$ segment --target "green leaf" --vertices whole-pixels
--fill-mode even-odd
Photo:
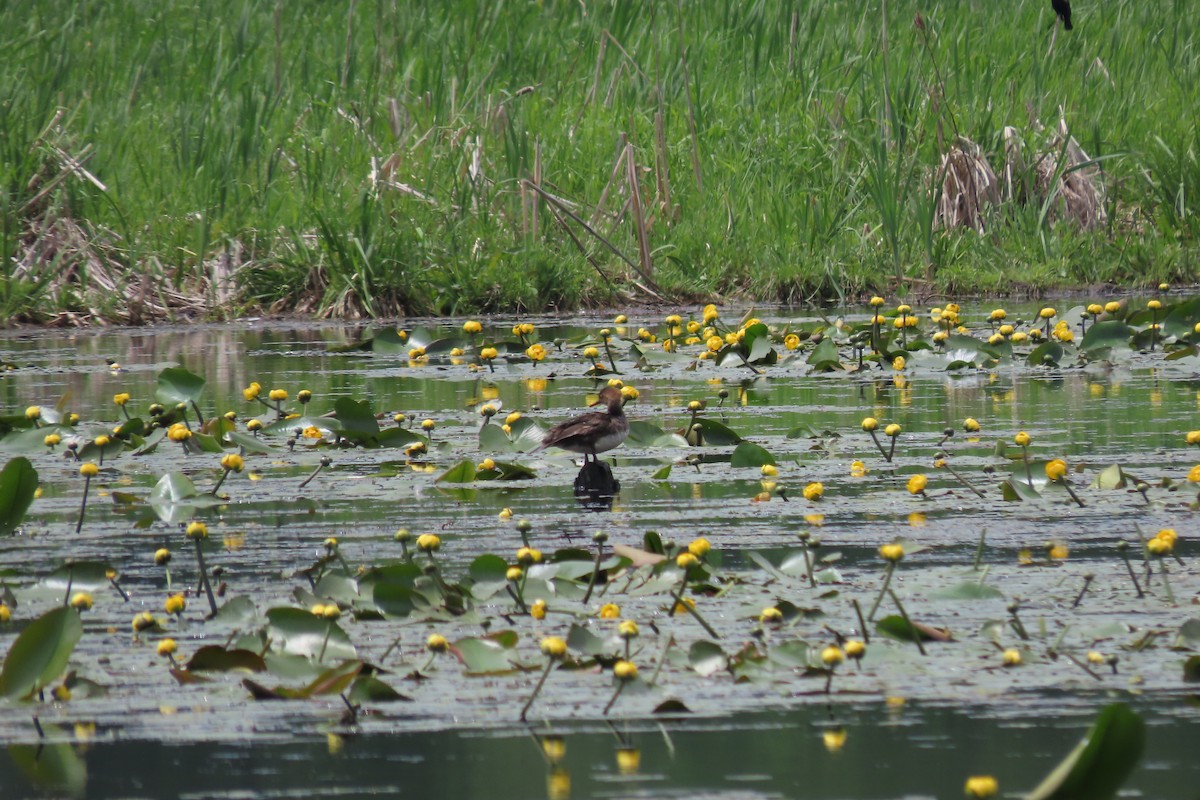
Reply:
[[[1100,350],[1118,347],[1129,348],[1130,338],[1134,329],[1121,320],[1112,319],[1098,322],[1089,327],[1083,337],[1079,346],[1082,351],[1091,356]]]
[[[1119,464],[1112,464],[1097,474],[1090,487],[1110,490],[1125,489],[1130,480],[1130,476],[1127,475]]]
[[[1190,656],[1184,664],[1183,673],[1183,681],[1186,683],[1200,683],[1200,656]]]
[[[46,796],[80,798],[87,795],[87,765],[84,757],[74,751],[73,735],[43,721],[42,725],[47,739],[54,738],[52,743],[44,739],[34,745],[14,744],[7,747],[8,754],[27,782]]]
[[[688,666],[704,678],[728,669],[729,657],[719,645],[713,642],[705,640],[699,640],[692,644],[688,652]]]
[[[916,641],[919,636],[924,641],[946,641],[950,638],[946,633],[915,622],[911,624],[900,615],[891,615],[878,620],[875,624],[877,631],[887,637],[903,641]]]
[[[1140,759],[1145,745],[1145,725],[1140,716],[1125,705],[1120,703],[1108,705],[1102,709],[1093,725],[1076,748],[1027,796],[1025,800],[1103,800],[1114,797]]]
[[[260,672],[267,671],[266,663],[258,653],[242,649],[227,649],[218,645],[207,645],[196,651],[186,665],[187,670],[193,672],[213,671],[217,672],[238,671]]]
[[[569,648],[573,651],[592,657],[613,655],[617,649],[614,642],[600,637],[584,626],[574,623],[569,630],[566,641]]]
[[[150,495],[150,503],[175,503],[196,497],[199,493],[193,482],[187,476],[180,472],[172,472],[163,475],[156,484]]]
[[[776,643],[772,645],[768,654],[771,661],[788,668],[800,668],[808,665],[812,649],[806,641],[796,639]]]
[[[1063,346],[1055,341],[1051,340],[1043,343],[1032,350],[1027,358],[1027,364],[1034,367],[1041,366],[1058,366],[1064,354]]]
[[[278,607],[267,610],[268,634],[283,652],[315,658],[324,650],[323,660],[344,660],[356,658],[355,650],[348,635],[335,622],[317,617],[306,610],[287,607]]]
[[[815,371],[824,372],[845,369],[844,365],[840,361],[838,351],[831,337],[826,337],[818,344],[808,356],[806,363]]]
[[[205,387],[206,380],[182,367],[171,367],[161,371],[157,377],[156,398],[162,403],[172,405],[180,403],[190,403],[197,400]]]
[[[247,454],[269,454],[272,448],[263,440],[252,435],[236,431],[231,431],[224,434],[224,440],[241,448]]]
[[[932,599],[939,600],[971,600],[1004,599],[1004,593],[992,586],[974,581],[966,581],[931,594]]]
[[[351,703],[407,701],[411,703],[412,698],[401,694],[392,687],[372,675],[360,675],[355,680],[348,695]]]
[[[466,673],[478,675],[493,675],[510,673],[516,670],[516,666],[511,659],[512,654],[509,649],[502,646],[499,642],[489,638],[468,637],[457,641],[451,646],[451,650],[464,666]]]
[[[764,448],[749,441],[742,441],[734,450],[731,456],[731,466],[736,468],[745,467],[760,467],[766,464],[776,464],[774,457]]]
[[[722,423],[710,418],[701,417],[696,420],[696,424],[700,426],[701,434],[705,444],[717,446],[737,445],[743,441],[743,437]]]
[[[476,467],[474,462],[469,459],[464,459],[448,469],[435,479],[436,484],[444,482],[465,484],[474,482],[476,477]]]
[[[341,397],[334,402],[334,414],[339,432],[352,441],[361,442],[372,442],[380,434],[380,429],[368,401],[357,401],[347,397]]]
[[[667,464],[655,472],[651,477],[652,480],[665,480],[669,478],[673,468],[673,464]]]
[[[82,634],[83,628],[79,613],[67,606],[59,606],[45,613],[23,630],[10,647],[0,674],[0,697],[13,698],[26,698],[46,687],[61,675],[75,646]]]
[[[1034,501],[1040,499],[1041,496],[1036,489],[1030,487],[1028,483],[1024,478],[1015,477],[1003,481],[1000,486],[1004,500],[1012,502],[1017,501]]]
[[[373,601],[377,607],[390,617],[405,617],[411,614],[416,608],[419,595],[413,587],[391,582],[379,582],[374,585],[372,596]]]
[[[8,462],[0,473],[0,535],[10,534],[20,525],[34,498],[39,482],[38,473],[26,457],[16,457]]]
[[[477,583],[483,583],[501,581],[505,581],[508,564],[502,557],[492,554],[483,554],[474,559],[469,568],[469,573],[471,580]]]
[[[1200,644],[1200,618],[1192,618],[1183,623],[1179,631],[1179,636],[1182,640],[1186,641],[1188,645],[1194,647]]]

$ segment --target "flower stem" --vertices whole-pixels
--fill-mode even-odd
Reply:
[[[230,469],[225,469],[223,473],[216,484],[210,492],[211,495],[215,496],[226,479],[230,473]]]
[[[88,498],[88,491],[90,486],[91,476],[85,476],[85,485],[79,515],[75,532],[78,535],[81,531]]]
[[[326,620],[326,630],[322,645],[318,655],[317,661],[319,662],[323,661],[324,656],[326,652],[328,642],[332,633],[333,627],[332,621]]]
[[[867,616],[867,621],[872,621],[876,613],[884,595],[888,590],[893,573],[895,569],[896,562],[890,560],[886,566],[883,584]]]
[[[870,642],[869,635],[866,622],[863,617],[860,604],[856,598],[851,600],[860,626],[860,633],[865,644],[869,644]]]
[[[887,592],[895,604],[905,622],[908,626],[910,634],[913,638],[922,656],[927,655],[922,640],[921,633],[916,629],[899,599],[892,590]]]
[[[1026,466],[1027,476],[1027,483],[1030,489],[1033,489],[1033,482],[1027,446],[1022,445],[1022,454],[1024,465]]]
[[[212,616],[216,615],[218,610],[212,588],[208,576],[202,548],[202,539],[195,539],[196,551],[198,565],[201,576],[201,581],[206,592],[207,598],[209,602]]]
[[[1084,503],[1076,494],[1072,488],[1068,480],[1064,477],[1060,481],[1070,496],[1080,508],[1086,507]]]
[[[582,603],[586,605],[589,601],[597,582],[603,555],[603,543],[598,541],[594,565]]]
[[[976,551],[973,566],[973,571],[979,571],[982,559],[984,549],[986,534],[986,528],[981,529],[979,542]]]
[[[527,713],[542,689],[548,677],[554,666],[554,659],[547,659],[547,664],[536,685],[532,693],[520,712],[519,719],[523,723],[526,719]]]
[[[620,681],[617,686],[612,696],[604,708],[602,713],[603,717],[607,715],[622,692],[625,686],[626,681]]]
[[[879,451],[886,461],[891,462],[891,457],[880,442],[875,431],[871,429],[870,434]]]
[[[1163,579],[1164,587],[1166,591],[1168,601],[1171,605],[1175,605],[1176,601],[1173,592],[1169,579],[1169,573],[1165,561],[1160,559],[1160,573]]]

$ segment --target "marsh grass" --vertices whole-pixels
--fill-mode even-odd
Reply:
[[[293,3],[235,0],[80,4],[54,1],[0,8],[0,148],[3,276],[0,310],[6,320],[142,319],[261,310],[352,316],[569,308],[645,296],[726,295],[795,302],[875,291],[1011,291],[1096,282],[1195,281],[1200,49],[1187,5],[1112,1],[1081,8],[1074,32],[1053,31],[1053,14],[1041,0],[934,6],[889,2],[886,52],[878,9],[850,3],[602,2]],[[970,141],[998,173],[1014,140],[1005,127],[1018,131],[1025,166],[1018,186],[987,213],[993,225],[943,226],[937,209],[954,168],[954,142]],[[1041,181],[1064,184],[1086,176],[1100,206],[1081,231],[1063,210],[1062,191],[1018,201]]]

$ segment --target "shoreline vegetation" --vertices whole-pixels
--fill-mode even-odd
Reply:
[[[1090,286],[1195,285],[1200,184],[1200,36],[1189,4],[1117,1],[1079,6],[1067,33],[1044,0],[968,4],[711,2],[326,2],[267,0],[83,3],[49,0],[0,7],[0,260],[0,323],[75,324],[221,319],[256,313],[355,318],[568,310],[643,301],[685,303],[709,300],[795,304],[863,299],[875,292],[916,299],[935,294],[1028,294]]]

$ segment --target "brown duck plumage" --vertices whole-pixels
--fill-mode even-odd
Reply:
[[[586,463],[589,457],[594,460],[598,454],[615,448],[625,440],[629,431],[629,424],[623,410],[623,398],[620,390],[613,387],[606,387],[599,392],[599,399],[591,405],[605,405],[607,410],[586,413],[565,421],[550,429],[534,452],[553,446],[576,453],[584,454]]]

